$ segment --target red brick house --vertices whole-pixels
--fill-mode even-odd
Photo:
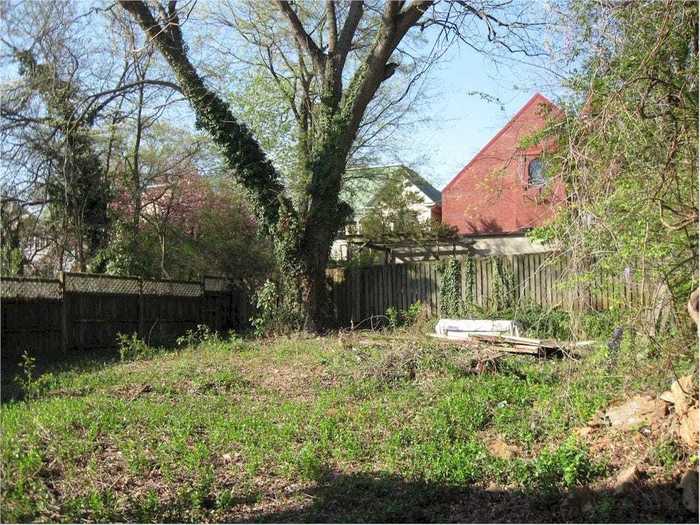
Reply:
[[[450,182],[442,191],[442,222],[457,227],[460,233],[477,241],[475,247],[486,254],[525,253],[529,251],[543,251],[542,247],[533,246],[524,236],[527,230],[543,224],[554,215],[556,209],[565,199],[564,183],[557,178],[545,179],[542,173],[542,157],[555,146],[551,141],[526,147],[522,146],[523,140],[544,127],[547,119],[560,111],[555,105],[540,93],[536,93],[510,121],[477,154]]]

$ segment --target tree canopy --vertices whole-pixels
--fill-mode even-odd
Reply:
[[[565,38],[571,56],[580,66],[579,71],[565,80],[572,94],[565,106],[568,117],[548,130],[558,138],[559,146],[549,167],[550,173],[561,173],[567,182],[569,202],[555,223],[538,231],[536,235],[547,240],[557,240],[571,256],[591,272],[625,274],[632,282],[649,278],[665,284],[676,307],[684,311],[687,298],[697,282],[698,251],[698,7],[696,2],[664,2],[601,4],[597,2],[578,2],[566,13]],[[648,299],[650,309],[664,301],[663,293],[653,292]]]

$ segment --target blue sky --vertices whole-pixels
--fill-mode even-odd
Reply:
[[[561,88],[552,83],[552,79],[539,68],[518,62],[498,65],[486,57],[464,47],[454,47],[439,70],[432,75],[432,95],[426,105],[426,112],[438,117],[433,121],[418,126],[411,134],[411,152],[405,160],[438,189],[442,189],[537,91],[555,101]],[[501,102],[490,101],[469,92],[484,92]],[[412,160],[411,154],[421,161]]]
[[[453,44],[442,61],[431,74],[427,83],[422,104],[422,114],[432,117],[429,121],[414,125],[401,134],[404,147],[386,158],[386,164],[400,162],[414,168],[440,191],[535,93],[539,91],[553,100],[557,99],[558,86],[552,84],[552,77],[535,67],[511,60],[505,63],[496,64],[489,58],[476,52],[464,45]],[[180,104],[179,111],[186,112],[185,125],[190,124],[191,112]],[[499,100],[496,102],[487,100],[472,92],[481,92]],[[0,74],[6,74],[9,66],[6,62],[0,66]],[[536,9],[544,5],[534,0],[530,7]]]

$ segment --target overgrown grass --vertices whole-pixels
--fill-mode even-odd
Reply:
[[[46,376],[28,399],[4,404],[2,412],[2,521],[176,521],[293,520],[390,521],[421,518],[417,506],[427,505],[426,494],[469,485],[482,488],[494,483],[506,490],[546,497],[586,484],[606,473],[606,457],[594,457],[573,431],[613,398],[669,381],[671,372],[644,353],[625,345],[612,366],[603,347],[582,360],[541,361],[512,357],[495,373],[468,375],[459,364],[463,351],[407,336],[404,344],[396,334],[377,339],[377,345],[360,345],[357,337],[297,338],[251,341],[221,339],[210,334],[181,350],[152,352],[134,343],[122,356],[124,361],[88,371],[66,371]],[[309,487],[328,487],[329,482],[350,491],[353,509],[309,505]],[[357,503],[368,500],[368,490],[384,490],[387,496],[397,490],[410,499],[399,504]],[[498,437],[519,450],[513,459],[494,458],[487,445]],[[657,461],[666,467],[674,462],[675,452],[669,445],[658,449]],[[437,506],[431,519],[453,521],[448,506]]]

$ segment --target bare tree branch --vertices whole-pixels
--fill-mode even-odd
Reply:
[[[314,66],[319,72],[323,70],[326,56],[306,30],[304,28],[296,13],[287,0],[275,0],[278,7],[287,18],[291,26],[295,36],[299,44],[309,55],[312,59]]]

